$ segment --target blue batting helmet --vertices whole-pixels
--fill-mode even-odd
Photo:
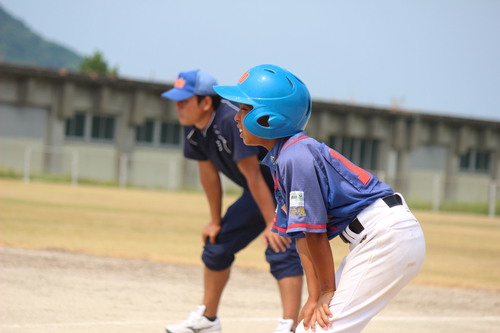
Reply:
[[[254,108],[244,118],[244,126],[255,136],[267,139],[272,139],[290,136],[302,131],[306,126],[311,113],[312,104],[309,92],[305,84],[293,74],[283,68],[273,65],[260,65],[252,68],[243,74],[236,86],[214,86],[214,90],[222,97],[233,102],[250,105]],[[258,119],[266,117],[268,126],[260,124]]]

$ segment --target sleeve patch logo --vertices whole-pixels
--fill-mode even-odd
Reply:
[[[291,191],[290,194],[290,207],[304,207],[304,192],[302,191]]]

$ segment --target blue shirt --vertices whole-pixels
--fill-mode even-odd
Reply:
[[[193,126],[184,126],[185,133],[184,154],[186,158],[202,161],[211,161],[219,171],[244,189],[249,189],[244,175],[240,171],[237,164],[240,160],[254,155],[258,155],[260,161],[266,154],[265,149],[258,147],[245,145],[240,136],[234,117],[239,108],[234,104],[226,100],[221,100],[220,105],[212,115],[212,117],[205,129],[200,130]],[[266,180],[272,184],[270,173],[267,167],[262,166],[261,169]]]
[[[304,237],[304,232],[321,233],[327,232],[329,240],[334,238],[366,207],[379,198],[392,194],[393,190],[368,172],[355,165],[343,156],[328,146],[307,136],[305,132],[301,132],[291,137],[280,139],[268,153],[263,161],[271,170],[274,181],[275,198],[277,202],[276,221],[272,230],[282,235],[294,238]]]

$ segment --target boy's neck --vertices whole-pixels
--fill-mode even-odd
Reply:
[[[271,150],[278,141],[280,139],[263,139],[263,141],[261,145],[269,151]]]
[[[201,131],[205,130],[209,125],[212,121],[215,113],[215,111],[212,107],[211,111],[207,112],[207,114],[201,119],[196,123],[195,122],[194,126]]]

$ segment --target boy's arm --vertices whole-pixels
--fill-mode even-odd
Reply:
[[[306,238],[297,238],[296,241],[297,251],[299,254],[301,262],[306,278],[308,294],[308,298],[301,311],[299,315],[298,322],[304,319],[304,326],[307,331],[310,326],[312,316],[313,316],[320,294],[319,282],[310,253],[308,247]]]
[[[243,159],[238,162],[238,167],[246,179],[249,189],[261,212],[265,220],[267,227],[263,234],[264,241],[266,246],[270,246],[276,252],[285,251],[291,242],[288,238],[282,237],[270,231],[274,221],[275,209],[274,200],[261,172],[260,165],[257,156],[253,155]]]
[[[200,178],[200,181],[204,190],[208,201],[211,218],[209,224],[204,227],[202,234],[203,242],[205,243],[208,237],[210,243],[214,244],[216,237],[220,232],[221,224],[222,196],[222,188],[219,173],[211,161],[198,161]]]
[[[314,326],[316,322],[326,330],[329,325],[332,314],[329,309],[329,304],[335,292],[335,272],[333,256],[328,238],[326,233],[306,233],[306,242],[310,257],[315,270],[318,282],[319,294],[318,302],[314,313],[311,320],[312,325]]]

